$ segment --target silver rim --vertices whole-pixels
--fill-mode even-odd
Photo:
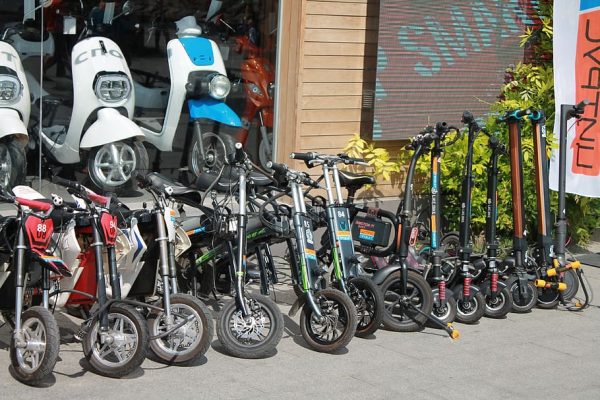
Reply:
[[[506,298],[503,292],[499,292],[496,297],[495,302],[494,302],[490,299],[486,302],[486,306],[489,311],[497,311],[501,310],[506,302]]]
[[[202,338],[203,324],[200,315],[190,306],[183,304],[171,305],[171,310],[173,317],[173,323],[169,325],[165,317],[165,314],[161,312],[154,321],[152,328],[152,336],[158,336],[165,333],[173,327],[182,323],[185,318],[179,315],[184,315],[188,322],[178,329],[164,337],[155,340],[155,344],[166,353],[174,355],[184,355],[194,350]]]
[[[33,373],[39,368],[44,358],[46,347],[46,327],[40,319],[34,317],[26,320],[23,325],[22,331],[24,340],[26,341],[26,346],[23,348],[17,348],[16,350],[17,360],[20,368],[27,373]]]
[[[252,314],[248,318],[244,318],[241,311],[239,311],[234,308],[232,313],[228,319],[229,323],[228,330],[229,334],[239,343],[246,347],[254,347],[260,345],[268,339],[272,331],[272,325],[273,317],[268,310],[259,303],[249,298],[247,302]]]
[[[94,172],[100,184],[113,187],[122,185],[130,179],[135,171],[137,162],[135,153],[133,149],[129,144],[121,142],[106,144],[97,151],[94,161]]]
[[[92,356],[100,363],[111,368],[119,367],[127,364],[134,355],[137,349],[138,336],[138,332],[136,327],[132,320],[123,314],[117,313],[110,313],[108,317],[109,321],[108,331],[106,336],[109,340],[104,343],[100,343],[99,326],[99,322],[96,321],[93,328],[88,335],[88,340],[91,340]]]
[[[203,144],[205,155],[204,165],[205,169],[214,170],[220,169],[223,164],[226,151],[225,145],[222,139],[218,135],[209,132],[202,135],[200,140],[203,140]],[[191,163],[191,169],[193,174],[198,178],[203,172],[200,167],[200,161],[202,157],[198,141],[196,141],[192,150]]]
[[[462,300],[459,300],[457,306],[457,310],[460,315],[465,316],[469,316],[474,315],[477,311],[479,307],[479,304],[477,299],[474,295],[470,300],[466,302]],[[468,305],[468,308],[464,307]]]
[[[11,177],[12,171],[12,161],[10,153],[7,146],[4,144],[0,144],[0,183],[5,189],[9,185]]]

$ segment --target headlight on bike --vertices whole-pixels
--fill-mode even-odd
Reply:
[[[116,75],[105,75],[97,78],[95,86],[95,92],[97,97],[101,100],[109,103],[122,101],[128,98],[131,92],[131,84],[129,78],[124,75]]]
[[[211,79],[209,83],[209,93],[211,97],[218,100],[222,100],[226,98],[229,93],[231,89],[231,84],[229,79],[224,75],[219,74],[215,74]]]
[[[264,97],[264,94],[262,90],[256,84],[252,83],[246,83],[248,91],[252,93],[253,95],[261,97]]]
[[[11,104],[17,101],[21,93],[22,88],[22,84],[16,76],[1,74],[0,77],[0,104],[7,105]]]

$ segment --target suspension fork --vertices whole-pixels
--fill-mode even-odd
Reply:
[[[198,166],[201,171],[205,164],[205,151],[202,138],[202,133],[201,124],[199,119],[197,119],[193,121],[193,134],[197,136],[197,142],[199,147],[200,153],[200,160],[198,160]]]
[[[116,250],[114,245],[106,246],[110,277],[110,282],[112,290],[112,298],[120,300],[122,297],[120,280],[117,267]]]
[[[168,249],[168,256],[169,272],[171,281],[171,285],[170,289],[172,294],[176,294],[178,293],[177,270],[177,266],[175,256],[175,243],[169,240]]]
[[[155,240],[159,247],[159,263],[163,286],[163,304],[165,316],[168,322],[171,324],[172,320],[170,302],[171,289],[170,287],[169,264],[169,247],[168,235],[165,220],[164,209],[158,207],[154,212],[155,216],[157,237]]]
[[[239,189],[239,211],[237,221],[237,248],[236,261],[234,267],[235,273],[234,277],[236,302],[244,317],[248,317],[250,312],[245,300],[244,291],[244,284],[247,264],[247,240],[246,236],[247,218],[246,203],[247,199],[246,184],[246,171],[243,169],[239,175],[238,185]]]
[[[24,261],[25,257],[25,252],[28,248],[25,240],[24,227],[22,223],[23,219],[21,215],[21,219],[19,222],[18,236],[15,256],[14,260],[15,266],[15,286],[16,290],[15,307],[15,328],[14,333],[17,340],[17,346],[24,343],[21,335],[22,323],[23,301],[25,278],[25,265]]]
[[[104,270],[102,252],[104,245],[100,230],[100,219],[98,213],[94,209],[92,217],[93,221],[92,227],[93,241],[91,245],[94,250],[96,272],[98,306],[99,305],[101,310],[108,300],[106,290],[106,283],[104,274]],[[108,332],[108,309],[104,309],[100,314],[99,319],[100,332]]]
[[[272,147],[270,142],[268,136],[267,128],[264,122],[263,112],[262,109],[258,112],[258,114],[260,125],[260,130],[263,143],[265,143],[266,148],[267,152],[270,156],[272,153]]]

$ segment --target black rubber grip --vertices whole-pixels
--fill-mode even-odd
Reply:
[[[58,176],[53,176],[52,179],[53,183],[55,183],[64,187],[73,189],[77,191],[81,191],[82,190],[82,186],[77,182],[71,181]]]
[[[245,160],[246,156],[246,154],[243,149],[243,147],[241,143],[237,142],[235,145],[235,159],[234,157],[235,162],[240,163],[241,163]]]
[[[146,187],[151,186],[151,182],[147,175],[142,174],[138,172],[135,175],[136,180],[139,182],[142,187]]]
[[[285,175],[288,170],[288,169],[287,165],[280,163],[269,162],[268,167],[277,173],[283,175]]]
[[[315,154],[314,152],[304,153],[299,153],[293,152],[290,154],[290,158],[298,160],[307,161],[307,162],[312,160],[315,159]]]

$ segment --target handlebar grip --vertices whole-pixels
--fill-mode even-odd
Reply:
[[[148,175],[143,175],[142,173],[136,172],[135,177],[135,178],[142,187],[147,187],[151,186],[151,183],[147,176]]]
[[[464,111],[462,115],[461,122],[464,124],[469,124],[474,121],[474,117],[472,113],[468,111]]]
[[[301,160],[307,162],[311,161],[311,160],[315,159],[316,155],[317,154],[313,152],[305,153],[299,153],[293,152],[289,155],[291,159]]]
[[[53,176],[52,178],[52,182],[67,188],[69,188],[73,189],[77,191],[82,191],[82,185],[77,182],[71,181],[58,176]]]
[[[234,161],[237,163],[242,163],[246,158],[246,153],[244,152],[242,144],[238,142],[235,143],[235,148]]]
[[[276,163],[269,161],[267,167],[271,169],[277,173],[283,175],[285,175],[288,170],[288,166],[284,164],[280,163]]]

